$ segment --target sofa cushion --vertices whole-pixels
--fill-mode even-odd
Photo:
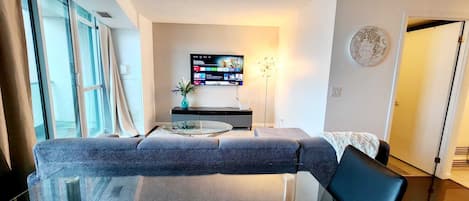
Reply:
[[[220,151],[224,164],[221,173],[271,173],[296,172],[299,145],[296,140],[279,138],[263,138],[241,137],[220,137]]]
[[[203,137],[151,137],[144,140],[138,145],[137,149],[142,150],[146,150],[169,149],[180,149],[186,150],[209,149],[218,149],[219,145],[218,146],[219,142],[217,138]]]
[[[300,150],[299,161],[300,164],[298,170],[301,171],[310,171],[318,180],[322,185],[326,186],[330,181],[337,167],[338,163],[336,157],[336,153],[333,147],[324,139],[320,137],[313,137],[299,140],[301,146]]]
[[[161,175],[180,174],[204,174],[215,173],[222,164],[222,160],[219,151],[218,142],[218,138],[200,137],[152,137],[144,139],[138,146],[138,162],[136,165],[148,170],[147,172],[143,172],[142,174],[157,174]]]
[[[254,131],[254,135],[257,137],[282,137],[287,138],[298,139],[309,138],[310,136],[300,128],[256,128]]]

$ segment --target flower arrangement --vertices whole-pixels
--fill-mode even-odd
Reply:
[[[175,89],[174,89],[171,91],[175,93],[179,93],[183,96],[187,96],[187,95],[195,90],[195,86],[191,84],[192,83],[188,80],[185,80],[184,78],[178,82]]]
[[[181,102],[181,108],[186,109],[189,107],[189,103],[187,99],[187,95],[195,90],[195,86],[191,84],[192,83],[188,80],[186,80],[183,78],[177,83],[176,88],[171,91],[175,93],[180,93],[183,98]]]

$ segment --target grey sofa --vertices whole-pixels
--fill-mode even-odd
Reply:
[[[37,144],[34,149],[36,171],[29,176],[28,181],[29,185],[58,172],[64,175],[93,175],[97,176],[116,175],[126,176],[131,175],[195,175],[216,173],[233,174],[280,173],[290,173],[298,171],[309,171],[324,185],[328,184],[338,165],[335,152],[331,145],[323,139],[318,137],[294,138],[284,138],[264,136],[256,137],[229,137],[211,138],[171,137],[125,138],[56,139],[42,142]]]

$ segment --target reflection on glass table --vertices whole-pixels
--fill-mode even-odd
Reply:
[[[164,129],[174,134],[177,134],[185,136],[207,136],[211,137],[219,135],[232,130],[232,125],[223,122],[213,121],[207,121],[192,120],[188,121],[177,121],[170,123],[159,125]]]
[[[44,180],[31,187],[28,191],[19,197],[18,200],[30,200],[34,201],[57,200],[77,200],[86,201],[90,200],[137,201],[144,201],[148,200],[159,201],[245,201],[329,201],[335,200],[319,182],[308,172],[299,172],[295,174],[263,174],[241,175],[228,175],[220,174],[189,176],[136,176],[114,177],[95,177],[91,176],[69,177],[56,177]]]

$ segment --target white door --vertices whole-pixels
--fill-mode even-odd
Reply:
[[[459,46],[458,40],[462,27],[462,22],[459,22],[410,32],[406,33],[402,59],[397,86],[397,90],[395,106],[392,123],[390,143],[392,155],[406,162],[431,174],[434,172],[434,161],[439,147],[443,124],[449,98],[451,82]]]

